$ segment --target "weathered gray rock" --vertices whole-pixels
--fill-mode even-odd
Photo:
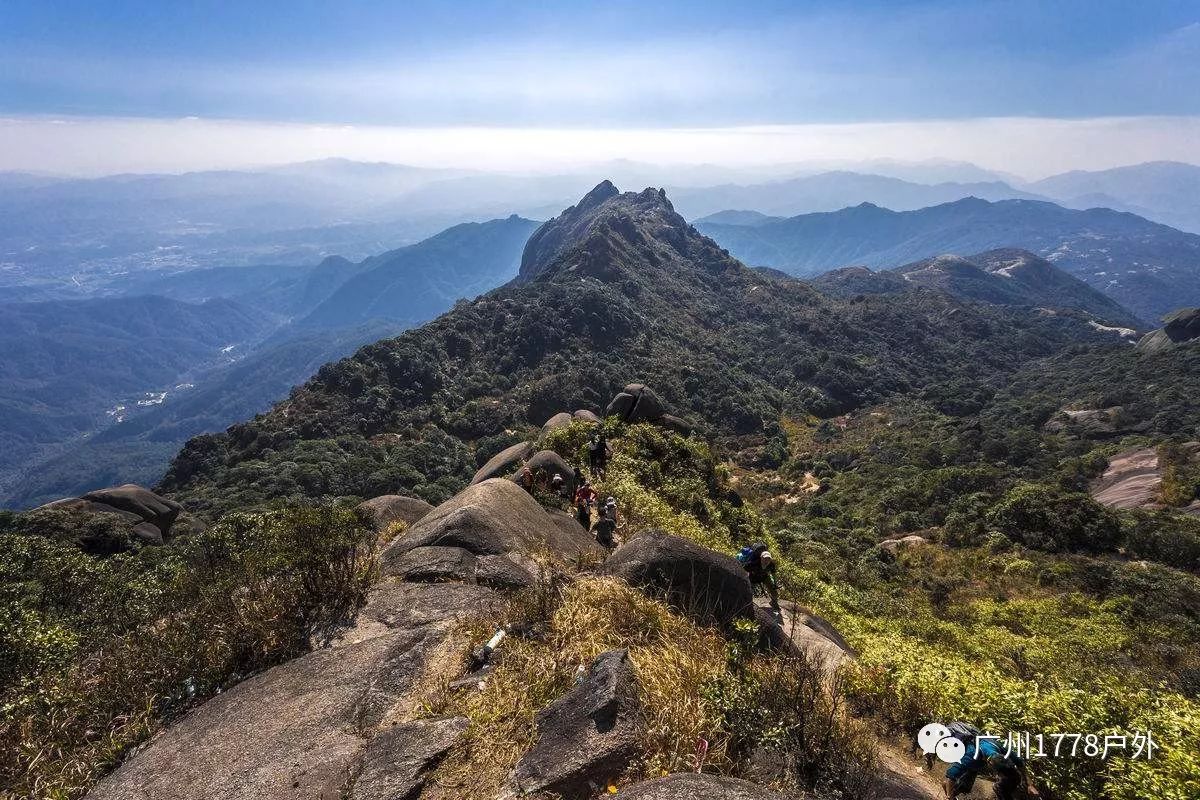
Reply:
[[[544,509],[519,485],[504,479],[493,479],[471,486],[435,509],[390,545],[381,558],[383,574],[394,574],[398,560],[411,549],[431,546],[458,547],[478,556],[517,553],[532,556],[545,549],[556,556],[568,559],[595,546],[590,537],[570,535],[552,521]]]
[[[551,509],[547,513],[551,521],[565,538],[572,541],[581,541],[586,540],[591,541],[592,537],[588,530],[582,526],[573,514],[561,510]],[[596,553],[603,553],[603,550],[597,550]]]
[[[461,716],[417,721],[393,727],[373,738],[365,747],[361,770],[353,782],[349,795],[350,800],[405,800],[415,797],[424,784],[428,774],[439,763],[467,729],[469,721]]]
[[[1163,317],[1164,327],[1146,334],[1138,343],[1138,351],[1145,353],[1155,353],[1188,343],[1200,338],[1200,308],[1184,308]]]
[[[93,491],[82,495],[83,499],[110,506],[136,515],[158,527],[165,537],[169,534],[171,527],[182,510],[182,506],[174,501],[164,498],[145,488],[134,484],[126,484],[121,486]]]
[[[383,495],[361,503],[357,509],[369,518],[378,532],[382,533],[395,523],[403,523],[410,527],[433,509],[432,505],[419,498],[397,495]]]
[[[605,417],[615,416],[619,418],[623,421],[627,419],[636,403],[636,399],[633,395],[626,392],[620,392],[612,399],[606,409]]]
[[[1133,421],[1122,406],[1117,406],[1103,409],[1062,409],[1043,425],[1043,431],[1050,433],[1063,433],[1087,439],[1106,439],[1149,430],[1150,421]]]
[[[1091,494],[1098,503],[1115,508],[1136,508],[1156,505],[1160,494],[1162,479],[1157,448],[1136,448],[1118,453],[1111,458],[1105,471],[1090,487]]]
[[[513,473],[533,449],[532,443],[522,442],[508,447],[488,460],[475,474],[471,481],[472,485],[494,478],[503,477]]]
[[[586,409],[575,410],[573,418],[578,421],[583,421],[593,423],[598,423],[601,421],[598,415],[591,411]]]
[[[108,514],[127,522],[132,526],[143,521],[142,517],[134,513],[121,510],[109,505],[80,498],[64,498],[38,507],[33,511],[53,510],[84,513],[89,514]]]
[[[714,619],[727,623],[738,617],[753,618],[755,614],[752,589],[744,568],[736,559],[702,547],[688,540],[659,531],[649,531],[638,536],[617,549],[606,562],[603,570],[654,596],[662,596],[688,615],[698,619]]]
[[[594,787],[602,787],[622,773],[637,752],[637,721],[639,708],[636,696],[636,682],[627,649],[607,652],[597,659],[582,682],[560,699],[538,713],[536,720],[537,738],[530,750],[519,761],[510,779],[512,787],[524,793],[549,792],[568,800],[588,798],[595,793]]]
[[[471,613],[483,595],[495,595],[482,587],[456,585],[391,585],[375,590],[356,627],[326,647],[255,676],[206,702],[167,729],[88,794],[92,800],[211,800],[275,800],[279,798],[341,798],[349,791],[357,763],[368,766],[368,742],[411,711],[409,697],[430,661],[451,655],[445,620]],[[387,740],[377,745],[375,755],[387,751]]]
[[[722,776],[688,773],[680,773],[630,786],[618,792],[615,797],[619,800],[788,800],[784,795],[749,782]]]
[[[685,420],[679,417],[669,414],[665,414],[657,420],[657,424],[682,436],[689,436],[692,432],[692,426]]]
[[[548,485],[555,474],[561,475],[569,491],[574,492],[574,475],[572,467],[557,453],[551,450],[541,450],[528,458],[526,465],[534,475],[536,479]]]
[[[617,416],[627,423],[650,422],[660,420],[665,413],[665,409],[661,401],[651,389],[643,384],[637,383],[628,385],[612,399],[606,411],[606,416]]]
[[[535,584],[536,580],[533,574],[525,567],[516,563],[509,555],[490,555],[478,557],[475,575],[475,579],[479,584],[500,589],[519,589],[531,587]]]
[[[920,546],[928,543],[927,538],[914,534],[904,536],[885,540],[879,543],[878,548],[893,555],[902,549]]]
[[[542,426],[539,439],[543,438],[549,433],[557,429],[565,427],[571,424],[574,418],[571,413],[565,412],[561,412],[554,415]]]
[[[830,622],[805,607],[785,600],[780,602],[783,618],[782,629],[788,640],[793,644],[788,648],[801,651],[813,658],[818,665],[831,672],[857,658],[857,653]]]
[[[133,484],[127,484],[122,486],[102,489],[87,493],[83,497],[58,500],[40,507],[34,511],[51,510],[63,511],[94,515],[106,515],[121,520],[128,528],[130,534],[144,544],[161,545],[173,534],[173,527],[182,510],[182,506],[147,489]],[[81,546],[88,550],[93,546],[103,549],[115,543],[80,541]]]
[[[413,548],[395,560],[389,570],[389,574],[407,581],[422,582],[457,581],[473,581],[476,573],[477,560],[474,554],[460,547],[429,546]]]
[[[384,581],[374,588],[351,626],[331,637],[331,646],[342,646],[415,628],[489,614],[500,608],[503,601],[499,594],[485,586],[462,583],[439,583],[425,584]]]

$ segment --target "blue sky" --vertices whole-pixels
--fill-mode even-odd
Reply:
[[[0,112],[205,117],[374,124],[597,125],[722,125],[1009,116],[1064,116],[1200,114],[1200,3],[1193,2],[729,3],[604,3],[196,2],[0,2]]]
[[[229,120],[246,122],[359,126],[605,129],[729,128],[743,126],[886,123],[999,118],[1066,119],[1200,117],[1200,3],[1079,1],[787,3],[625,2],[580,3],[420,2],[101,2],[0,0],[0,116],[12,119],[47,117]]]

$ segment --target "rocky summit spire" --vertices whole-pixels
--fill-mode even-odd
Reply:
[[[639,193],[621,192],[606,179],[584,196],[578,203],[547,222],[529,239],[524,252],[518,280],[524,282],[564,269],[579,269],[598,278],[623,270],[635,269],[640,264],[662,265],[675,260],[721,262],[724,267],[732,263],[720,248],[694,230],[672,207],[662,189],[648,188]]]

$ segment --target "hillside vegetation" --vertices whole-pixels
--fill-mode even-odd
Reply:
[[[1200,494],[1200,467],[1190,456],[1200,423],[1193,378],[1200,370],[1200,343],[1183,339],[1158,349],[1135,348],[1071,308],[1059,314],[943,285],[902,289],[900,276],[842,275],[855,289],[827,290],[747,268],[685,224],[660,190],[622,194],[605,182],[530,239],[516,281],[330,366],[269,412],[184,446],[160,488],[210,525],[162,545],[91,557],[71,544],[96,520],[47,511],[1,517],[4,662],[0,743],[5,783],[34,796],[77,797],[159,728],[169,731],[126,759],[97,796],[171,785],[187,798],[237,777],[265,740],[301,780],[311,750],[287,749],[354,710],[356,727],[345,752],[371,752],[394,724],[419,733],[450,718],[462,728],[431,761],[415,796],[496,798],[545,741],[544,712],[587,690],[602,655],[626,649],[634,708],[617,761],[596,765],[599,794],[675,771],[730,776],[821,799],[874,796],[888,776],[878,740],[909,739],[928,721],[959,719],[1002,732],[1113,734],[1150,730],[1161,748],[1151,761],[1086,753],[1032,761],[1031,774],[1049,800],[1192,800],[1200,783],[1200,522],[1190,511]],[[838,670],[770,643],[774,623],[716,617],[710,598],[619,579],[614,561],[571,522],[552,517],[501,475],[469,485],[477,469],[500,450],[526,441],[581,466],[597,424],[608,434],[613,453],[596,489],[619,500],[625,546],[675,537],[746,581],[732,554],[761,541],[779,558],[784,618],[836,651]],[[1097,503],[1091,491],[1113,456],[1134,446],[1158,453],[1163,479],[1150,505],[1120,510]],[[540,426],[561,411],[606,409],[615,392],[634,379],[650,385],[677,419],[667,426],[609,418]],[[501,559],[528,579],[484,611],[463,600],[424,627],[404,627],[443,597],[494,597],[478,565]],[[397,493],[450,504],[409,525],[349,510],[354,502]],[[239,714],[268,707],[302,726],[281,746],[268,719],[228,747]],[[358,700],[343,709],[335,697],[358,681],[403,707],[376,726]],[[421,656],[381,682],[361,653],[388,652],[381,641]],[[512,636],[485,680],[475,680],[479,646],[503,624]],[[163,768],[197,746],[212,746],[221,769]],[[336,785],[347,794],[373,773],[347,755],[351,777]],[[528,527],[546,539],[543,547],[514,543]],[[563,503],[537,487],[532,496],[552,508]],[[304,676],[333,674],[317,693]],[[595,753],[575,745],[562,765]],[[764,751],[785,766],[763,773]],[[288,666],[241,681],[288,658]]]

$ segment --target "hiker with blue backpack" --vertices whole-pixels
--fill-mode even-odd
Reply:
[[[776,573],[777,569],[773,557],[767,548],[765,544],[760,543],[743,547],[736,557],[746,570],[750,582],[753,588],[763,587],[770,599],[770,606],[773,610],[780,611]]]
[[[1040,797],[1039,791],[1030,783],[1024,759],[1015,753],[1006,751],[994,738],[981,735],[977,729],[967,723],[953,722],[946,726],[952,737],[962,742],[965,748],[964,754],[958,761],[951,764],[946,770],[943,788],[949,800],[970,794],[977,777],[986,770],[996,778],[992,791],[997,800],[1011,800]]]

